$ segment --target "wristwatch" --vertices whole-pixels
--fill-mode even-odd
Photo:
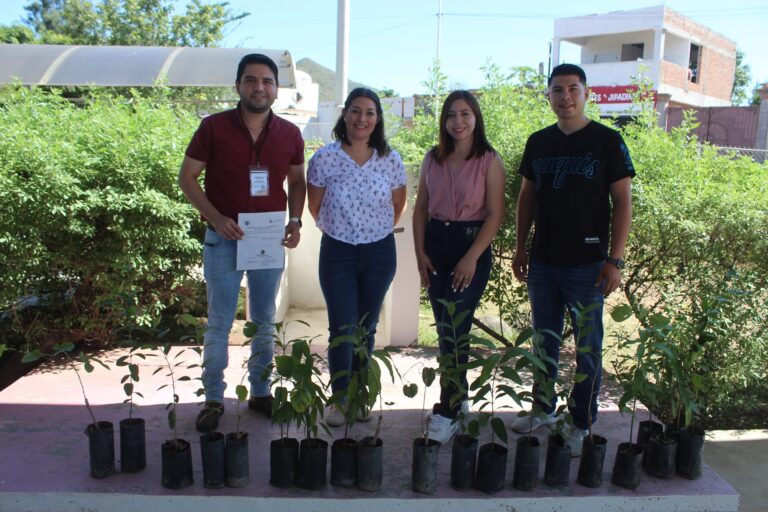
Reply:
[[[613,265],[619,269],[623,269],[625,267],[625,263],[623,259],[617,258],[608,257],[605,261]]]
[[[298,224],[299,228],[303,227],[302,226],[302,223],[301,218],[297,217],[290,217],[289,219],[289,223],[294,222]]]

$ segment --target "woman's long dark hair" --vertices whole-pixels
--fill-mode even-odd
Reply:
[[[374,102],[377,116],[377,122],[375,127],[369,138],[368,146],[374,148],[380,156],[387,155],[391,149],[385,138],[383,112],[380,100],[377,94],[372,90],[365,88],[356,88],[350,92],[345,102],[343,111],[333,129],[333,135],[336,140],[339,140],[346,144],[350,144],[347,134],[346,124],[344,120],[344,116],[354,100],[360,97],[369,98]]]
[[[484,155],[487,152],[494,152],[493,148],[487,139],[485,132],[483,117],[478,103],[476,99],[469,91],[463,90],[457,90],[450,93],[443,103],[440,117],[439,134],[439,140],[438,145],[431,150],[431,154],[436,161],[441,165],[452,154],[455,149],[455,143],[453,137],[447,132],[446,125],[449,110],[452,104],[457,100],[463,100],[467,102],[475,117],[476,121],[473,133],[473,138],[471,150],[466,160]]]

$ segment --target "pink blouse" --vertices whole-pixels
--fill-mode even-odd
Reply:
[[[492,150],[481,156],[462,161],[460,167],[454,171],[449,171],[447,163],[439,164],[429,153],[427,164],[424,170],[427,189],[429,196],[428,213],[431,218],[447,221],[472,221],[485,220],[488,214],[486,207],[486,180],[487,170],[496,155]]]

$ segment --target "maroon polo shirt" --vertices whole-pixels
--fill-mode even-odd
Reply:
[[[262,131],[257,141],[253,141],[247,128],[241,118],[238,108],[217,113],[203,119],[188,146],[186,156],[205,163],[204,186],[206,195],[219,212],[237,221],[238,213],[248,213],[286,210],[287,196],[283,185],[290,166],[304,164],[304,144],[299,128],[271,112],[267,125]],[[268,169],[269,183],[269,195],[256,197],[250,196],[250,169],[252,165]]]

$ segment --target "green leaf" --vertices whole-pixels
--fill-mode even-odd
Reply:
[[[123,385],[123,387],[124,393],[128,396],[130,396],[133,392],[134,387],[132,383],[128,382]]]
[[[292,356],[283,355],[279,355],[274,358],[276,372],[281,376],[285,378],[291,378],[293,373],[296,362]]]
[[[502,442],[506,444],[508,440],[508,436],[505,424],[502,419],[494,416],[491,420],[491,426],[495,434]]]
[[[60,350],[66,352],[70,352],[75,349],[75,344],[72,342],[68,341],[60,344],[58,350]]]
[[[409,383],[411,384],[407,384],[403,385],[403,393],[407,398],[411,398],[415,397],[418,393],[418,388],[417,384],[413,383]]]
[[[633,313],[631,307],[625,304],[621,304],[614,307],[611,312],[611,317],[614,322],[623,322],[631,317],[632,317]]]
[[[193,327],[197,326],[198,322],[197,318],[192,315],[187,313],[183,313],[178,316],[177,321],[179,325],[189,327]]]
[[[248,398],[248,388],[241,384],[236,386],[236,394],[239,401],[242,402],[246,401]]]
[[[434,381],[436,377],[436,372],[434,368],[428,367],[424,367],[422,370],[422,381],[424,382],[425,386],[429,387]]]
[[[168,413],[168,416],[167,414],[169,428],[172,430],[175,428],[176,424],[176,413],[174,408],[171,408]]]
[[[32,350],[32,351],[25,353],[21,360],[22,363],[28,363],[36,361],[42,357],[42,352],[37,349]]]
[[[588,374],[577,373],[573,375],[573,380],[574,384],[578,384],[585,381],[588,378]]]

